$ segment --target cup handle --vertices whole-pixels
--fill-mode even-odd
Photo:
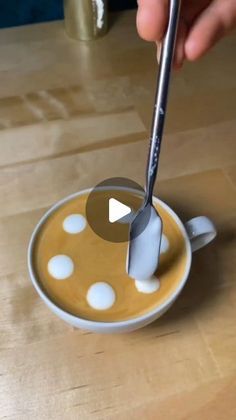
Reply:
[[[212,221],[208,218],[204,216],[200,216],[192,219],[188,221],[185,225],[186,230],[191,244],[192,252],[193,252],[203,247],[213,240],[216,236],[217,232],[215,227]]]

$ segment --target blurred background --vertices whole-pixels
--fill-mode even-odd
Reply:
[[[0,28],[15,26],[61,19],[63,19],[63,0],[26,0],[19,2],[19,0],[0,0]],[[135,0],[108,0],[109,11],[114,11],[127,9],[131,9],[136,7],[137,1]]]

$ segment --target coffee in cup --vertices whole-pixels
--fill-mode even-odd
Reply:
[[[159,267],[154,277],[147,281],[140,279],[133,280],[126,273],[127,242],[114,243],[103,239],[92,230],[86,218],[86,203],[88,199],[88,192],[69,198],[50,213],[38,230],[34,240],[32,251],[32,260],[34,275],[40,288],[49,300],[64,311],[82,319],[98,322],[117,322],[130,320],[142,316],[167,302],[174,293],[185,275],[188,258],[186,240],[180,227],[166,207],[159,202],[155,204],[163,222],[163,232]],[[131,208],[137,206],[137,196],[132,192],[121,192],[120,200],[127,203]],[[113,191],[99,191],[100,196],[98,202],[102,202]],[[126,224],[127,234],[128,239],[129,224]],[[99,218],[99,207],[97,213]]]

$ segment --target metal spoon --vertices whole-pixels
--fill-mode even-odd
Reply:
[[[162,231],[162,221],[153,204],[152,198],[155,181],[157,173],[159,160],[161,143],[164,125],[167,101],[169,83],[175,44],[181,0],[170,0],[169,22],[162,48],[160,60],[160,68],[158,76],[153,118],[150,147],[146,175],[146,187],[144,203],[131,224],[127,260],[127,271],[129,275],[135,279],[141,280],[145,280],[151,277],[155,272],[158,266],[159,260]]]

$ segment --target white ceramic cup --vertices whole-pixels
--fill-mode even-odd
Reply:
[[[154,203],[157,203],[165,209],[176,223],[181,231],[185,240],[186,245],[187,259],[186,266],[184,274],[177,287],[170,297],[163,303],[145,314],[134,318],[123,321],[111,322],[102,322],[87,320],[71,314],[58,306],[45,294],[38,280],[34,269],[33,258],[33,251],[35,240],[43,225],[50,215],[64,204],[74,198],[78,196],[90,193],[92,189],[87,189],[71,195],[60,201],[47,211],[35,228],[31,237],[28,250],[28,267],[31,280],[37,292],[49,308],[59,317],[68,323],[75,327],[101,333],[120,333],[133,331],[151,323],[165,313],[172,305],[182,290],[188,278],[192,260],[192,252],[197,250],[203,247],[214,239],[216,235],[216,230],[211,220],[204,216],[196,217],[190,220],[184,225],[172,209],[166,204],[157,198],[153,198]],[[135,191],[130,189],[131,193]]]

